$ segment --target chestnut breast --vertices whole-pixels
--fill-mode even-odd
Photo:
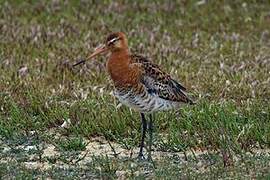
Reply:
[[[139,67],[130,63],[130,57],[128,53],[112,53],[107,63],[107,69],[116,87],[117,86],[123,86],[121,87],[127,86],[131,86],[139,83],[140,77],[140,72]]]

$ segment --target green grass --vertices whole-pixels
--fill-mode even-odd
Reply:
[[[170,2],[162,1],[149,2],[141,1],[122,1],[114,2],[109,0],[101,2],[83,1],[10,1],[0,0],[0,146],[0,176],[21,178],[42,177],[63,177],[70,170],[70,176],[80,178],[86,172],[85,178],[119,178],[119,171],[127,171],[125,177],[136,178],[152,177],[161,178],[218,178],[232,177],[269,178],[269,163],[270,131],[270,93],[269,89],[270,53],[270,3],[266,1],[206,1],[174,1]],[[100,57],[79,67],[72,68],[73,63],[85,57],[99,44],[103,42],[106,35],[114,31],[122,31],[127,34],[131,51],[143,54],[159,65],[187,88],[197,105],[184,107],[180,110],[156,113],[155,120],[154,150],[170,153],[160,160],[154,159],[155,165],[135,162],[132,158],[112,157],[107,154],[96,155],[88,162],[89,170],[70,162],[80,161],[79,153],[87,151],[87,141],[97,137],[105,137],[105,145],[113,142],[132,152],[138,145],[141,137],[139,114],[123,106],[117,108],[118,102],[111,94],[113,87],[106,70],[106,57]],[[35,171],[26,167],[23,163],[29,160],[52,164],[50,169]],[[45,147],[49,144],[54,145],[61,155],[48,158],[43,157]],[[183,159],[179,161],[170,158],[173,154],[179,153],[194,152],[195,156],[190,156],[187,161]],[[62,123],[69,120],[73,123],[68,129],[58,128]],[[196,153],[200,150],[207,151],[206,161]],[[29,155],[21,146],[35,146]],[[223,166],[224,161],[230,164],[231,159],[234,164],[228,167]],[[67,169],[56,164],[58,161],[67,165]],[[263,156],[256,153],[262,150],[267,152]],[[198,168],[198,163],[207,170]],[[169,166],[167,172],[161,169]]]
[[[80,137],[76,138],[71,138],[67,140],[60,140],[58,144],[58,148],[61,150],[68,151],[82,151],[86,150],[86,146],[87,144],[83,141],[84,140]]]

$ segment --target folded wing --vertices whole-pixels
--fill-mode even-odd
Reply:
[[[146,87],[147,91],[151,94],[156,95],[163,99],[176,102],[188,103],[193,104],[193,102],[186,94],[186,88],[179,83],[173,79],[172,79],[170,75],[161,70],[158,66],[147,59],[141,56],[137,55],[132,55],[131,59],[132,59],[133,63],[139,63],[143,65],[141,67],[144,69],[142,70],[141,83]]]

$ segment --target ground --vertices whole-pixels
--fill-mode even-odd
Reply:
[[[269,1],[171,1],[101,1],[79,0],[63,1],[59,0],[45,1],[10,1],[0,0],[0,143],[0,176],[4,179],[19,178],[86,178],[123,179],[127,178],[192,179],[246,179],[261,178],[266,179],[270,177],[270,102],[270,5]],[[141,136],[139,114],[120,104],[112,95],[113,86],[106,70],[106,57],[97,57],[92,61],[74,68],[72,64],[84,58],[100,44],[110,32],[124,31],[127,35],[131,52],[142,54],[160,66],[188,89],[188,94],[198,103],[193,106],[185,106],[177,110],[155,114],[153,161],[137,161],[136,157]]]

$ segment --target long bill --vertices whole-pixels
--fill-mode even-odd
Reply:
[[[107,51],[108,51],[108,49],[104,44],[99,46],[98,46],[92,54],[88,56],[85,60],[82,60],[74,64],[73,67],[77,66],[78,65],[86,62],[86,61],[91,59],[98,55]]]

